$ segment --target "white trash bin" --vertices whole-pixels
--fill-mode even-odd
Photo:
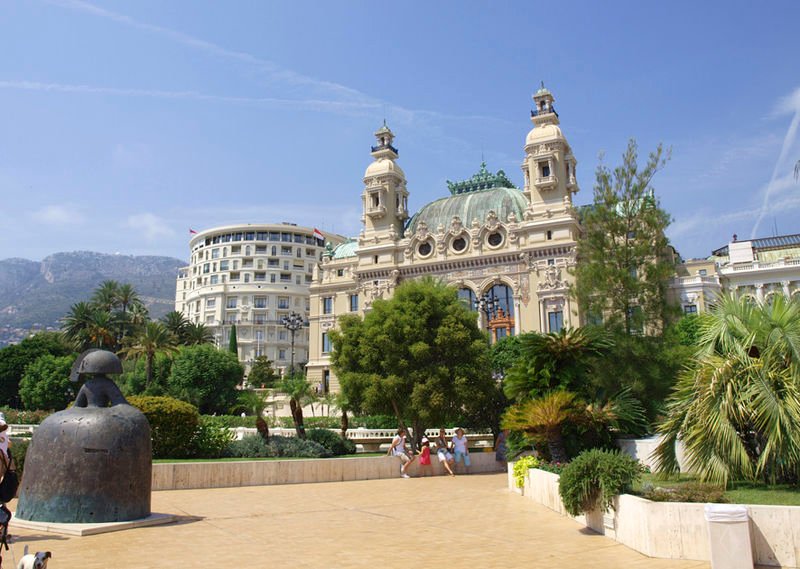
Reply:
[[[711,569],[753,569],[753,560],[749,528],[749,520],[746,506],[727,504],[705,504],[705,517],[708,523],[710,543]]]

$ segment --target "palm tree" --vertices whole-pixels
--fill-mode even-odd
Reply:
[[[540,436],[545,439],[552,460],[556,462],[566,462],[568,458],[564,444],[563,429],[566,423],[577,419],[583,411],[575,393],[563,390],[556,390],[538,398],[511,407],[504,416],[502,422],[503,428],[522,431],[530,435]]]
[[[116,300],[123,314],[127,314],[128,308],[137,303],[141,302],[137,292],[135,290],[132,285],[128,283],[125,283],[118,286],[116,293]]]
[[[556,333],[530,333],[520,336],[520,356],[517,362],[509,371],[504,382],[504,390],[508,398],[520,401],[529,399],[558,388],[570,390],[579,389],[582,385],[592,357],[604,353],[612,344],[609,334],[600,328],[591,327],[587,328],[565,328]]]
[[[263,419],[263,413],[267,406],[266,397],[253,390],[249,389],[241,391],[238,397],[239,407],[247,410],[256,416],[256,429],[265,441],[269,441],[269,430],[267,422]]]
[[[137,358],[143,355],[146,359],[146,388],[150,387],[153,374],[153,362],[156,354],[163,353],[170,355],[178,352],[177,339],[161,322],[150,321],[146,324],[139,334],[127,340],[127,345],[120,351],[124,356]]]
[[[161,322],[165,325],[167,329],[171,332],[178,338],[183,341],[185,339],[184,335],[185,329],[189,323],[189,321],[181,311],[170,311],[161,318]]]
[[[700,344],[693,365],[682,374],[668,403],[668,416],[658,429],[664,437],[656,452],[661,472],[671,473],[679,470],[674,446],[679,438],[683,443],[689,468],[697,472],[702,480],[725,485],[731,479],[760,479],[772,482],[787,479],[795,479],[800,472],[800,303],[778,296],[770,303],[751,304],[744,298],[728,295],[719,300],[716,307],[702,323]]]
[[[103,349],[113,349],[118,342],[117,333],[119,321],[112,313],[97,309],[91,313],[84,332],[85,344],[84,348],[93,347]]]
[[[71,306],[69,312],[61,319],[61,329],[67,339],[74,344],[82,351],[85,340],[85,332],[96,309],[89,303],[82,301]]]
[[[278,385],[278,390],[290,397],[290,408],[297,436],[304,439],[306,438],[303,413],[303,401],[313,394],[311,386],[304,376],[299,374],[286,374],[281,380]]]
[[[117,281],[111,280],[105,280],[95,290],[91,299],[92,304],[104,311],[110,312],[119,305],[119,291],[120,285]]]
[[[213,343],[214,339],[214,335],[212,331],[202,323],[187,322],[183,330],[182,340],[184,345],[198,345],[202,344]]]

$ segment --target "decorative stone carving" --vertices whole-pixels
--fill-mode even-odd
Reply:
[[[485,223],[486,227],[490,230],[494,229],[498,226],[499,222],[498,216],[494,210],[491,210],[487,213]]]
[[[538,283],[538,290],[543,291],[560,289],[565,287],[565,283],[561,279],[561,268],[555,265],[549,265],[544,273],[544,280]]]
[[[480,222],[477,217],[472,219],[472,228],[473,230],[477,230],[479,229],[481,225]]]
[[[450,233],[454,235],[461,233],[462,227],[462,221],[458,216],[454,216],[451,222]]]
[[[509,223],[514,224],[518,221],[516,215],[514,211],[511,211],[508,216],[508,219],[507,219]]]

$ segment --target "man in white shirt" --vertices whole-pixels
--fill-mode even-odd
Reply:
[[[462,428],[457,428],[455,432],[457,434],[452,438],[452,442],[456,464],[463,461],[465,468],[465,473],[469,473],[469,468],[471,465],[468,446],[468,441]]]

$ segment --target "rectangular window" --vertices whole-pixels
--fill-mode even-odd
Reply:
[[[684,313],[687,314],[695,314],[698,312],[697,305],[693,304],[689,304],[691,305],[684,305]]]
[[[342,269],[337,269],[337,276],[340,277],[344,276],[344,270]]]
[[[289,309],[290,307],[290,302],[288,297],[278,297],[278,309]]]
[[[226,307],[230,309],[233,309],[237,307],[237,303],[238,297],[228,297]]]
[[[354,294],[349,296],[350,304],[350,312],[354,312],[358,311],[358,306],[359,296],[356,294]]]
[[[325,333],[322,333],[322,352],[325,353],[330,353],[331,351],[331,344],[330,340],[329,335],[326,331]]]
[[[286,341],[288,338],[288,334],[287,330],[283,329],[278,331],[278,340],[282,341]]]
[[[274,273],[270,275],[270,281],[271,283],[275,283],[276,281],[276,276]]]
[[[280,241],[280,234],[277,232],[269,232],[269,241]]]
[[[266,308],[267,306],[267,297],[265,296],[257,296],[255,297],[254,298],[254,308]]]
[[[705,269],[701,269],[698,271],[698,275],[701,276],[707,276],[707,270]]]
[[[212,299],[214,298],[210,299],[207,299],[206,302],[206,309],[211,309],[215,308],[216,304],[216,299]]]
[[[550,166],[548,162],[542,162],[541,164],[540,162],[540,167],[541,177],[546,178],[550,176],[551,175]]]
[[[304,236],[300,234],[294,234],[293,239],[295,243],[304,243]]]
[[[210,272],[210,263],[205,263],[203,266],[203,273],[206,274]]]
[[[560,332],[563,327],[563,311],[554,311],[548,313],[548,331],[554,333]]]
[[[295,281],[296,285],[301,285],[302,283],[302,276],[300,275],[296,275],[295,277]]]
[[[330,314],[332,313],[333,305],[333,297],[325,297],[322,299],[323,309],[323,314]]]
[[[292,254],[292,247],[290,246],[281,246],[281,255],[286,256],[291,256]]]
[[[286,350],[284,349],[279,349],[278,354],[278,359],[281,360],[286,360]]]
[[[298,258],[302,258],[302,249],[298,248],[296,250],[296,257]]]
[[[216,259],[219,258],[220,254],[220,249],[218,248],[214,248],[212,251],[212,259]]]
[[[218,284],[218,275],[211,275],[210,278],[210,284],[213,285]]]
[[[278,259],[275,259],[271,258],[269,259],[268,260],[268,267],[279,267],[280,264]]]
[[[221,271],[225,271],[229,270],[229,261],[227,260],[222,260],[224,261],[220,261],[220,269]]]
[[[291,242],[292,240],[292,234],[288,233],[282,233],[281,236],[281,241],[286,242]]]

